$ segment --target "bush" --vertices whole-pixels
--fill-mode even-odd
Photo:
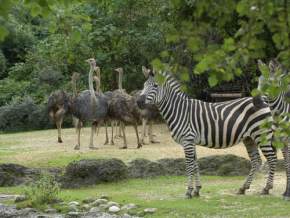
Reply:
[[[2,79],[6,76],[5,71],[6,73],[6,59],[1,49],[0,52],[0,79]]]
[[[166,172],[162,165],[159,163],[154,162],[144,159],[135,159],[129,163],[128,169],[129,173],[129,177],[134,178],[141,178],[152,177],[157,176],[166,175]]]
[[[62,179],[62,186],[68,188],[77,188],[82,186],[93,185],[103,182],[113,182],[121,180],[127,178],[127,166],[121,160],[117,159],[110,159],[106,160],[100,159],[96,160],[92,159],[83,159],[85,160],[75,161],[71,162],[66,168],[65,173]]]
[[[31,185],[25,190],[25,194],[27,198],[31,203],[33,207],[37,207],[40,205],[42,205],[56,202],[58,195],[60,191],[60,187],[53,176],[48,174],[42,174],[39,180],[35,182],[35,183]]]
[[[12,104],[0,107],[0,131],[21,131],[26,130],[41,129],[48,128],[52,126],[49,120],[47,112],[44,106],[37,106],[31,98],[26,98],[21,101],[13,103]]]

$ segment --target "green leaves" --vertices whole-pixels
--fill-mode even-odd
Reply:
[[[218,80],[215,74],[211,74],[208,79],[208,80],[210,87],[212,87],[216,85],[217,85],[218,81]]]

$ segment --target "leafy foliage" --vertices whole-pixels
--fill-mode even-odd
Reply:
[[[37,208],[42,205],[53,203],[58,199],[58,196],[60,192],[60,187],[53,176],[48,174],[43,174],[38,181],[31,185],[25,189],[25,194],[30,202],[32,206]]]

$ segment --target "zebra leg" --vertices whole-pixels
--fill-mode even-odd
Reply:
[[[288,145],[286,145],[282,150],[283,155],[285,163],[286,175],[287,182],[286,187],[286,189],[284,193],[283,194],[283,198],[286,200],[290,200],[290,146]]]
[[[246,180],[242,186],[239,190],[237,194],[245,194],[245,191],[250,188],[250,186],[254,177],[256,172],[259,170],[262,163],[262,161],[260,157],[258,149],[254,141],[250,138],[246,138],[243,142],[247,150],[251,163],[251,169],[248,176]]]
[[[195,146],[191,145],[184,145],[185,158],[186,164],[186,171],[188,178],[188,185],[186,194],[185,194],[187,199],[192,198],[192,196],[196,196],[196,197],[199,196],[199,190],[201,189],[200,176],[199,171],[198,164],[196,160],[196,155]],[[195,187],[193,195],[192,195],[193,187],[193,174],[195,174]]]
[[[266,185],[263,189],[261,193],[261,194],[265,195],[269,194],[269,190],[273,188],[273,183],[274,175],[276,168],[277,159],[277,155],[276,151],[274,147],[272,147],[271,142],[268,142],[268,145],[261,145],[260,148],[263,154],[267,160],[269,168],[268,176],[267,180]]]

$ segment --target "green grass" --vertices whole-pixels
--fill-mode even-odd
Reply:
[[[289,217],[289,211],[290,203],[283,201],[280,195],[261,196],[257,193],[251,192],[245,196],[239,196],[234,194],[245,178],[239,177],[224,177],[204,176],[202,179],[203,187],[201,191],[201,197],[188,200],[184,198],[186,179],[185,177],[161,177],[153,179],[133,179],[117,183],[103,184],[87,188],[77,189],[66,189],[61,191],[60,198],[67,202],[73,200],[81,201],[89,197],[97,197],[103,195],[108,195],[112,200],[122,204],[131,203],[135,203],[140,206],[139,211],[147,207],[155,207],[159,210],[151,217]],[[21,193],[24,188],[18,187],[0,188],[0,192],[11,193]]]

